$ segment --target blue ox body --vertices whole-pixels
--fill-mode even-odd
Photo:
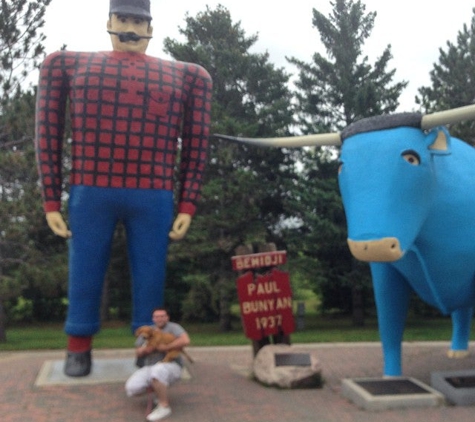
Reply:
[[[472,315],[475,304],[475,149],[458,139],[451,137],[444,125],[467,120],[475,120],[475,104],[423,116],[417,113],[405,113],[367,118],[350,125],[340,133],[321,134],[279,138],[241,138],[217,135],[221,138],[255,145],[273,147],[288,147],[342,145],[340,158],[339,183],[348,224],[348,245],[355,258],[369,262],[371,268],[384,361],[384,374],[388,376],[401,376],[401,345],[410,297],[413,291],[426,302],[452,317],[453,329],[450,357],[462,357],[467,355]]]
[[[475,304],[475,149],[458,139],[452,138],[446,128],[440,127],[426,132],[417,127],[418,116],[410,115],[408,125],[393,127],[382,119],[372,118],[358,127],[350,126],[342,133],[343,144],[340,158],[339,183],[348,224],[348,242],[351,252],[357,259],[370,262],[384,359],[384,375],[396,376],[401,374],[401,344],[410,296],[413,291],[427,303],[452,316],[453,330],[451,349],[455,355],[467,351],[472,317],[472,308]]]

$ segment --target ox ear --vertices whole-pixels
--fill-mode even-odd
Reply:
[[[431,131],[428,136],[428,148],[432,154],[439,155],[446,155],[451,154],[451,137],[447,129],[443,127],[439,127]]]

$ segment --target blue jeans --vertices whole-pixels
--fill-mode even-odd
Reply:
[[[80,336],[92,336],[100,330],[100,309],[104,280],[110,258],[111,245],[117,222],[122,221],[126,229],[129,263],[132,276],[132,293],[133,301],[132,326],[133,330],[142,325],[150,325],[153,308],[163,305],[168,235],[171,228],[173,215],[173,192],[164,190],[129,189],[125,188],[104,188],[84,186],[71,186],[69,202],[69,223],[72,234],[69,246],[69,283],[68,290],[69,306],[65,329],[67,335]]]

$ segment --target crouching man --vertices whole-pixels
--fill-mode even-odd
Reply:
[[[177,338],[170,343],[165,345],[153,346],[147,345],[142,338],[138,338],[136,344],[136,355],[139,360],[143,358],[144,366],[136,371],[126,382],[125,387],[126,393],[130,397],[142,394],[146,392],[148,387],[152,387],[157,397],[158,404],[146,418],[149,421],[158,421],[170,415],[171,411],[168,395],[168,387],[180,379],[183,365],[182,357],[180,355],[176,360],[169,362],[162,362],[166,352],[176,349],[180,349],[190,344],[190,340],[189,336],[183,327],[176,323],[169,321],[169,315],[166,309],[162,308],[156,308],[152,314],[152,319],[156,328],[160,329],[163,333],[171,333]]]

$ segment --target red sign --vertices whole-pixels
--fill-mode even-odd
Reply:
[[[231,258],[232,262],[233,270],[240,271],[259,268],[268,267],[272,267],[285,264],[286,262],[286,251],[276,251],[272,252],[268,252],[244,255],[235,256]]]
[[[288,272],[286,273],[275,269],[268,273],[263,275],[257,275],[255,280],[252,272],[248,272],[237,279],[237,288],[242,320],[246,337],[255,340],[259,340],[264,337],[280,333],[289,334],[295,330],[295,326],[292,308],[292,296]]]

